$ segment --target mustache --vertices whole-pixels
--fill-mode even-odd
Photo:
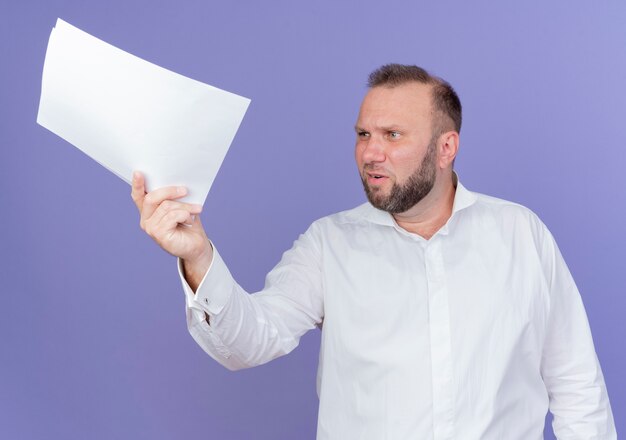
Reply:
[[[370,163],[365,163],[363,166],[363,170],[368,171],[387,171],[386,168],[376,164]]]
[[[394,176],[395,174],[391,172],[385,167],[381,166],[377,164],[369,163],[367,163],[362,166],[361,173],[363,175],[367,173],[371,173],[378,172],[386,176]]]

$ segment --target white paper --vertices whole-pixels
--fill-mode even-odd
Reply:
[[[75,146],[128,183],[132,181],[132,170],[138,170],[145,175],[148,190],[171,185],[187,186],[189,193],[183,200],[192,203],[203,204],[220,166],[250,103],[248,99],[188,78],[138,58],[88,34],[58,18],[50,36],[43,71],[41,95],[37,122]]]

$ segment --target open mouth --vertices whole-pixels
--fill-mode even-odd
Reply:
[[[367,179],[369,183],[378,184],[382,183],[384,180],[388,178],[388,177],[382,174],[371,173],[367,173]]]

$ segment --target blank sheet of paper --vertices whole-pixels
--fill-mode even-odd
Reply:
[[[148,190],[171,185],[185,185],[190,193],[182,200],[192,203],[203,204],[220,166],[250,103],[249,99],[188,78],[138,58],[88,34],[58,18],[50,36],[43,71],[41,95],[37,122],[78,148],[130,184],[133,169],[145,174]]]

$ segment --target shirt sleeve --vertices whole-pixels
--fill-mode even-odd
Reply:
[[[194,339],[206,353],[228,369],[235,370],[260,365],[289,352],[297,346],[300,338],[304,333],[320,324],[323,318],[323,297],[319,247],[312,227],[298,238],[291,249],[285,252],[280,263],[268,274],[263,291],[250,294],[237,284],[215,247],[213,261],[195,294],[184,279],[180,260],[179,271],[185,294],[188,330]]]
[[[573,279],[552,236],[544,226],[542,231],[541,250],[543,267],[550,294],[550,307],[542,356],[541,374],[548,390],[550,410],[554,417],[553,428],[556,437],[561,440],[585,439],[608,440],[617,438],[610,404],[602,372],[595,350],[588,321],[581,297]]]

